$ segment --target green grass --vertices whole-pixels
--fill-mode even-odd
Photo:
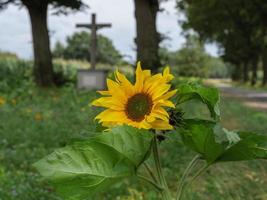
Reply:
[[[31,88],[24,89],[22,93],[6,93],[0,94],[6,100],[6,104],[0,106],[0,200],[60,200],[50,185],[42,181],[32,165],[36,161],[51,152],[55,149],[66,145],[76,138],[86,137],[99,128],[93,119],[98,110],[88,106],[89,102],[97,96],[95,92],[76,91],[73,87],[67,87],[59,89],[42,90],[30,87]],[[257,200],[262,200],[267,199],[267,163],[263,161],[250,161],[252,162],[230,163],[225,163],[216,165],[211,168],[193,184],[193,187],[186,192],[185,200]],[[267,113],[255,111],[249,108],[245,108],[238,102],[234,100],[222,98],[222,120],[224,125],[230,129],[251,130],[264,133],[267,129]],[[194,154],[182,145],[178,136],[173,134],[168,141],[164,141],[160,149],[163,160],[164,170],[167,175],[173,194],[176,190],[177,180],[176,176],[181,176],[182,170],[194,155]],[[131,179],[119,184],[112,186],[110,190],[105,193],[97,195],[93,200],[110,200],[114,199],[135,200],[143,199],[154,200],[161,199],[151,190],[150,186],[135,179]],[[198,106],[193,102],[184,107],[186,113],[186,117],[209,117],[205,107]]]

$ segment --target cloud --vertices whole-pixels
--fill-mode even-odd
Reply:
[[[97,13],[97,22],[104,23],[112,23],[112,28],[100,30],[100,33],[105,35],[111,39],[116,47],[123,54],[130,55],[133,61],[135,57],[134,46],[134,40],[136,33],[136,27],[134,15],[134,7],[133,0],[114,0],[110,1],[98,0],[84,0],[91,7],[85,12],[80,12],[66,16],[57,16],[51,15],[51,10],[48,18],[52,47],[57,40],[64,42],[67,36],[72,34],[74,32],[79,30],[75,27],[76,23],[90,23],[90,15],[93,13]],[[15,52],[21,57],[26,58],[32,58],[33,52],[32,54],[31,32],[28,14],[24,8],[20,9],[14,6],[9,6],[8,9],[0,13],[0,27],[5,27],[0,29],[0,49],[3,50]],[[162,4],[161,6],[166,11],[159,13],[157,25],[160,32],[168,35],[172,39],[164,42],[163,45],[173,50],[180,48],[182,43],[184,42],[184,38],[181,35],[181,29],[178,24],[178,16],[175,7],[175,1],[173,0]],[[207,47],[207,48],[212,54],[216,54],[216,47],[212,46],[211,48]]]

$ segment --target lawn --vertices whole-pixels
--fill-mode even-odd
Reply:
[[[89,106],[89,102],[98,95],[94,92],[77,91],[71,86],[58,89],[41,90],[31,87],[24,89],[23,92],[15,93],[6,93],[0,94],[2,101],[0,101],[0,200],[60,200],[51,186],[47,183],[42,181],[32,165],[36,161],[54,150],[67,144],[76,139],[90,136],[99,128],[97,124],[93,119],[96,114],[100,111]],[[195,181],[191,190],[188,190],[184,199],[189,200],[261,200],[267,199],[267,161],[250,161],[252,162],[230,163],[225,163],[213,166],[206,173],[210,175],[205,177],[205,174]],[[238,101],[226,98],[223,98],[221,103],[222,119],[223,123],[227,128],[245,130],[251,130],[263,133],[267,130],[267,113],[252,110],[241,105]],[[182,172],[180,169],[186,165],[195,154],[182,146],[179,136],[173,133],[168,141],[164,141],[161,146],[161,152],[163,159],[164,170],[167,174],[172,191],[175,192],[177,183],[176,175],[179,176]],[[110,200],[116,199],[131,200],[139,200],[143,199],[152,200],[156,200],[160,198],[151,190],[150,186],[136,179],[131,179],[119,184],[111,186],[110,190],[105,193],[98,195],[91,199],[101,200],[105,199]],[[209,117],[205,107],[198,106],[193,102],[184,108],[187,117],[205,116]]]

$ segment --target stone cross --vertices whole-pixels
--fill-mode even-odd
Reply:
[[[109,23],[105,23],[99,24],[96,23],[96,14],[94,13],[93,12],[91,20],[91,24],[77,24],[76,27],[79,28],[86,28],[91,29],[91,40],[90,55],[91,69],[95,70],[96,62],[97,43],[97,30],[101,29],[102,28],[107,28],[113,26]]]

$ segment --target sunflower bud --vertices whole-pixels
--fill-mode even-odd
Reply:
[[[174,109],[173,109],[168,112],[170,117],[169,116],[169,120],[170,126],[171,124],[174,128],[177,127],[181,127],[183,124],[183,117],[184,113],[181,108],[176,108]],[[166,138],[165,134],[169,131],[161,131],[162,134],[157,136],[157,138],[159,141],[160,142],[164,141]]]
[[[181,108],[177,108],[170,110],[169,113],[170,118],[169,121],[170,124],[175,127],[181,127],[183,124],[183,117],[184,113]]]

